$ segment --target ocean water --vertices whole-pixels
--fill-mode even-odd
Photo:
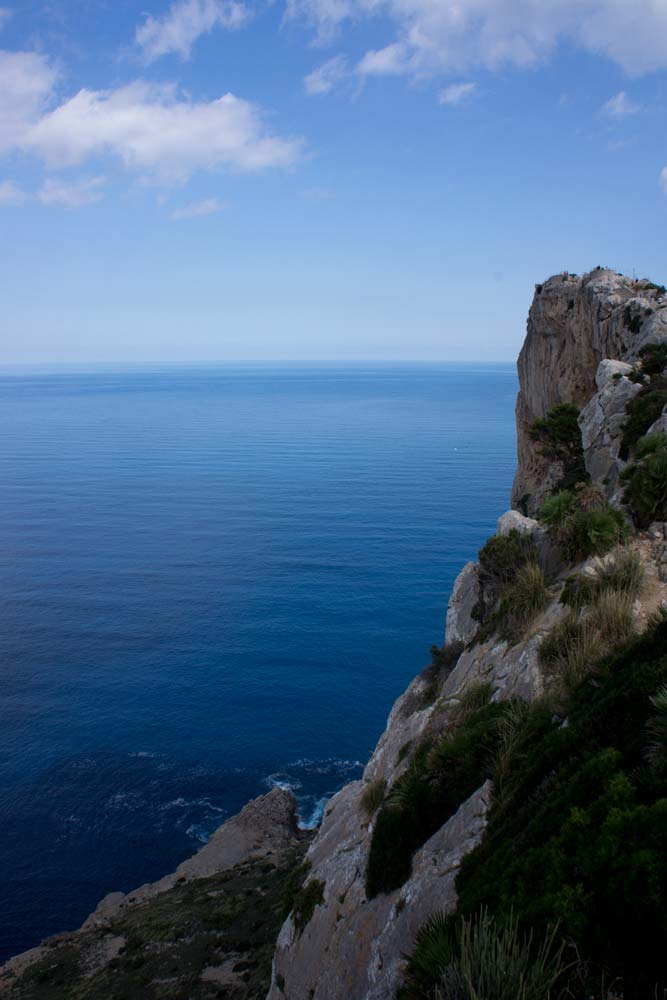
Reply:
[[[517,386],[513,366],[426,364],[238,365],[74,370],[4,369],[0,379],[0,960],[55,932],[76,927],[104,894],[160,877],[198,847],[218,824],[250,798],[281,782],[295,789],[303,823],[316,823],[327,796],[361,772],[395,698],[429,658],[429,645],[442,640],[446,602],[457,571],[475,553],[506,506],[516,456],[513,409]]]

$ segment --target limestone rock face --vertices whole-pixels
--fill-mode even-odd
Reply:
[[[445,640],[447,644],[460,643],[467,645],[474,637],[480,624],[472,616],[472,611],[479,600],[479,587],[478,566],[477,562],[468,562],[461,571],[456,579],[446,614],[446,621]]]
[[[497,526],[497,534],[503,536],[509,535],[511,531],[515,530],[524,535],[533,535],[541,530],[539,522],[522,514],[515,510],[510,510],[505,513],[498,519]]]
[[[632,360],[645,343],[667,341],[667,303],[655,288],[601,268],[581,277],[565,274],[554,277],[537,288],[528,318],[527,335],[518,360],[520,389],[516,405],[518,465],[512,493],[512,506],[530,514],[535,512],[544,496],[552,489],[560,475],[558,467],[540,455],[528,433],[531,424],[558,403],[573,403],[579,408],[584,407],[597,390],[595,378],[601,360]]]
[[[484,829],[490,794],[490,782],[481,787],[414,856],[411,879],[397,891],[368,900],[365,896],[363,876],[370,839],[359,805],[360,782],[347,786],[332,800],[320,834],[307,855],[312,867],[310,875],[324,882],[324,900],[300,934],[289,917],[281,929],[275,953],[272,985],[266,1000],[385,1000],[394,996],[402,977],[405,951],[410,948],[421,925],[437,910],[450,911],[456,904],[455,879],[463,857],[478,844]]]
[[[619,488],[619,475],[626,463],[619,458],[619,451],[622,435],[622,427],[627,418],[625,410],[628,403],[641,389],[641,385],[630,380],[627,376],[632,371],[632,366],[623,362],[606,359],[601,361],[596,374],[597,391],[582,410],[579,417],[586,468],[592,479],[602,487],[608,497],[612,497]]]

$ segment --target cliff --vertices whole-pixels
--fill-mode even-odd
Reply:
[[[446,996],[468,999],[463,952],[488,932],[488,919],[532,935],[513,954],[544,936],[542,974],[554,947],[552,981],[567,974],[570,996],[608,999],[614,978],[627,999],[647,997],[667,984],[661,941],[667,930],[667,656],[667,420],[667,301],[664,288],[599,269],[581,277],[561,274],[536,287],[519,364],[520,389],[516,407],[518,462],[510,509],[498,519],[497,532],[459,573],[448,605],[444,646],[398,699],[361,780],[348,784],[329,802],[321,827],[308,846],[293,825],[293,803],[276,789],[223,826],[207,847],[158,884],[104,900],[79,933],[60,937],[10,962],[0,974],[0,995],[27,997],[247,997],[268,994],[269,1000],[376,1000],[396,996],[426,999],[449,983]],[[510,995],[544,998],[546,987],[524,992],[524,979]],[[564,942],[556,949],[552,927],[558,920]],[[576,949],[576,961],[563,960],[565,947]]]

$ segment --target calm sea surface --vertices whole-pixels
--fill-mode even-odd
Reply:
[[[34,944],[46,934],[76,927],[104,893],[158,878],[199,846],[222,819],[279,781],[295,788],[303,822],[316,822],[326,796],[361,772],[395,698],[428,659],[429,645],[442,639],[446,599],[460,565],[474,554],[507,506],[515,455],[513,409],[517,381],[510,365],[301,364],[114,369],[79,371],[0,370],[0,959]]]

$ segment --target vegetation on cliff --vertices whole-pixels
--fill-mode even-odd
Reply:
[[[458,911],[442,923],[441,964],[431,962],[432,973],[424,979],[425,939],[421,939],[410,965],[405,997],[434,997],[451,960],[451,939],[462,919],[478,914],[484,906],[502,928],[516,920],[520,929],[541,943],[555,926],[572,964],[568,977],[569,997],[606,997],[608,989],[627,1000],[647,1000],[667,989],[667,955],[664,948],[667,929],[667,739],[667,621],[663,618],[617,655],[599,658],[556,710],[548,701],[538,701],[528,708],[513,742],[503,796],[492,805],[487,831],[480,846],[465,859],[457,881]],[[432,934],[427,947],[433,952]]]

